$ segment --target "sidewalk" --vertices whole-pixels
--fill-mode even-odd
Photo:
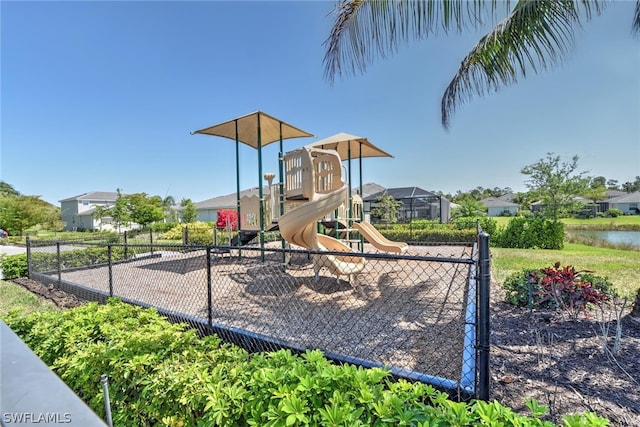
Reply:
[[[1,245],[0,246],[0,254],[12,255],[26,253],[26,248],[21,246]]]

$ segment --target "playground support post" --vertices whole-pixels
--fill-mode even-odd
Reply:
[[[235,141],[236,145],[235,149],[236,153],[236,178],[237,200],[237,220],[238,224],[237,227],[238,237],[237,241],[238,251],[238,256],[241,257],[242,256],[241,245],[241,231],[242,227],[241,206],[240,196],[241,192],[240,186],[239,167],[239,140],[238,121],[237,119],[234,121],[235,125]]]
[[[257,117],[257,131],[258,153],[258,178],[259,200],[260,229],[259,236],[261,252],[261,261],[264,262],[265,260],[264,243],[264,233],[265,229],[264,216],[264,198],[262,180],[262,146],[261,129],[260,114]]]
[[[280,137],[279,142],[279,152],[278,156],[279,166],[279,195],[278,199],[279,205],[279,213],[278,218],[281,218],[284,214],[284,156],[283,149],[282,126],[282,121],[279,124]],[[286,269],[286,255],[284,251],[286,244],[285,240],[281,237],[281,246],[283,250],[282,255],[282,266],[284,272]],[[273,194],[270,196],[273,197]]]

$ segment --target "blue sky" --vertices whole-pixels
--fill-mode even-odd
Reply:
[[[463,105],[453,117],[450,131],[442,130],[439,113],[441,96],[463,57],[481,36],[481,32],[437,37],[410,44],[386,60],[376,60],[364,74],[342,78],[330,86],[323,77],[323,42],[330,31],[332,2],[1,2],[1,123],[0,178],[24,194],[38,195],[51,203],[86,192],[123,190],[198,201],[235,191],[235,147],[233,141],[189,132],[260,110],[314,134],[317,138],[285,140],[285,152],[342,131],[364,137],[396,157],[363,160],[363,180],[388,187],[415,186],[448,193],[482,187],[511,187],[518,192],[526,190],[521,169],[552,152],[566,159],[578,154],[580,170],[624,183],[640,175],[640,41],[630,33],[634,2],[615,2],[578,32],[575,49],[558,68],[532,75],[513,86]],[[242,188],[258,185],[256,152],[243,144],[240,148]],[[270,144],[263,151],[264,171],[277,172],[277,144]]]

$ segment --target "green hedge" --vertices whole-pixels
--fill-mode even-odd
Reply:
[[[509,222],[506,227],[498,232],[493,240],[495,246],[507,248],[519,248],[526,249],[530,248],[547,249],[562,249],[564,245],[564,227],[563,223],[539,217],[514,217]]]
[[[81,267],[108,263],[109,259],[108,251],[108,247],[88,247],[90,248],[67,251],[61,251],[60,256],[60,265],[62,269]],[[3,256],[0,262],[2,265],[3,274],[6,279],[12,279],[20,277],[26,277],[28,273],[27,257],[25,253],[15,255]],[[31,255],[33,264],[37,270],[41,272],[48,271],[57,271],[58,267],[58,257],[56,253],[37,252],[37,250],[32,250]],[[114,246],[112,249],[112,262],[123,260],[125,256],[124,246]],[[138,248],[128,248],[127,256],[133,255],[136,250],[141,250]]]
[[[380,230],[381,234],[385,236],[388,240],[403,242],[419,242],[442,243],[464,243],[475,242],[477,239],[477,232],[474,230],[458,230],[450,228],[441,228],[430,230],[415,230],[409,231],[408,229],[404,230]]]
[[[194,330],[187,330],[184,325],[170,324],[153,309],[142,309],[112,299],[105,306],[92,303],[70,310],[32,314],[23,318],[14,310],[4,320],[45,363],[49,365],[98,415],[104,417],[104,400],[100,384],[101,374],[108,375],[113,424],[124,426],[158,425],[177,426],[247,425],[252,426],[438,426],[455,425],[552,426],[539,418],[547,411],[533,400],[526,403],[532,413],[531,417],[520,416],[497,402],[455,403],[429,385],[404,381],[391,381],[389,372],[381,368],[366,369],[347,364],[333,365],[318,350],[295,355],[288,351],[250,354],[235,346],[223,343],[215,336],[199,339]],[[605,426],[607,420],[588,414],[565,416],[565,425]]]

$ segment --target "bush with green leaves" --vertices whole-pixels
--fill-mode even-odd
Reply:
[[[491,236],[494,236],[497,232],[497,221],[490,217],[462,217],[456,218],[451,220],[451,222],[456,229],[471,229],[476,230],[479,222],[483,232],[485,232]]]
[[[153,309],[142,309],[111,299],[105,306],[92,303],[66,311],[35,313],[23,318],[16,310],[3,319],[44,362],[48,364],[98,415],[105,417],[104,400],[100,379],[103,374],[108,375],[113,425],[221,426],[393,426],[404,425],[427,426],[460,425],[553,426],[540,418],[548,411],[534,400],[526,401],[532,416],[519,415],[497,402],[458,403],[449,400],[447,395],[426,384],[392,379],[388,370],[378,368],[368,369],[346,364],[334,365],[317,350],[297,355],[287,350],[250,354],[236,346],[224,343],[214,335],[201,339],[184,325],[169,323]],[[590,413],[565,416],[564,423],[568,426],[606,426],[608,421]]]
[[[20,254],[10,255],[0,254],[0,268],[2,269],[3,277],[6,279],[13,279],[21,277],[26,277],[28,273],[27,254]]]
[[[202,245],[210,245],[214,243],[214,230],[215,226],[209,223],[203,222],[191,222],[193,223],[179,224],[175,225],[174,227],[162,234],[162,239],[171,240],[183,240],[185,235],[185,228],[186,230],[187,244]],[[230,239],[228,233],[221,231],[217,231],[217,244],[228,244]]]
[[[58,253],[32,251],[31,256],[32,262],[36,269],[41,272],[50,271],[57,271],[59,265],[62,270],[79,267],[83,267],[109,263],[109,257],[108,246],[96,246],[87,248],[68,251],[61,251],[58,259]],[[27,254],[18,254],[16,255],[3,256],[1,261],[2,269],[5,278],[9,279],[13,279],[21,277],[26,277],[28,273]],[[125,251],[123,246],[113,246],[111,252],[111,261],[116,262],[125,259]],[[132,255],[136,248],[128,248],[128,256]]]
[[[475,242],[477,239],[477,230],[462,230],[454,229],[449,226],[430,229],[409,230],[409,228],[399,228],[395,227],[391,229],[383,229],[379,231],[388,239],[394,241],[409,242],[450,243],[464,243]]]
[[[564,227],[563,223],[540,217],[514,217],[509,222],[505,228],[500,230],[495,236],[493,240],[493,244],[498,247],[527,249],[531,248],[546,249],[562,249],[564,246]]]
[[[506,299],[509,303],[519,306],[531,308],[554,309],[560,309],[575,318],[581,313],[586,314],[586,310],[591,306],[596,306],[600,305],[616,295],[613,285],[606,277],[598,276],[587,270],[579,271],[572,266],[561,266],[559,262],[552,266],[539,269],[527,269],[514,273],[506,278],[503,284],[506,295]]]
[[[616,217],[624,215],[624,212],[621,210],[617,208],[609,208],[604,212],[604,216],[607,217]]]

